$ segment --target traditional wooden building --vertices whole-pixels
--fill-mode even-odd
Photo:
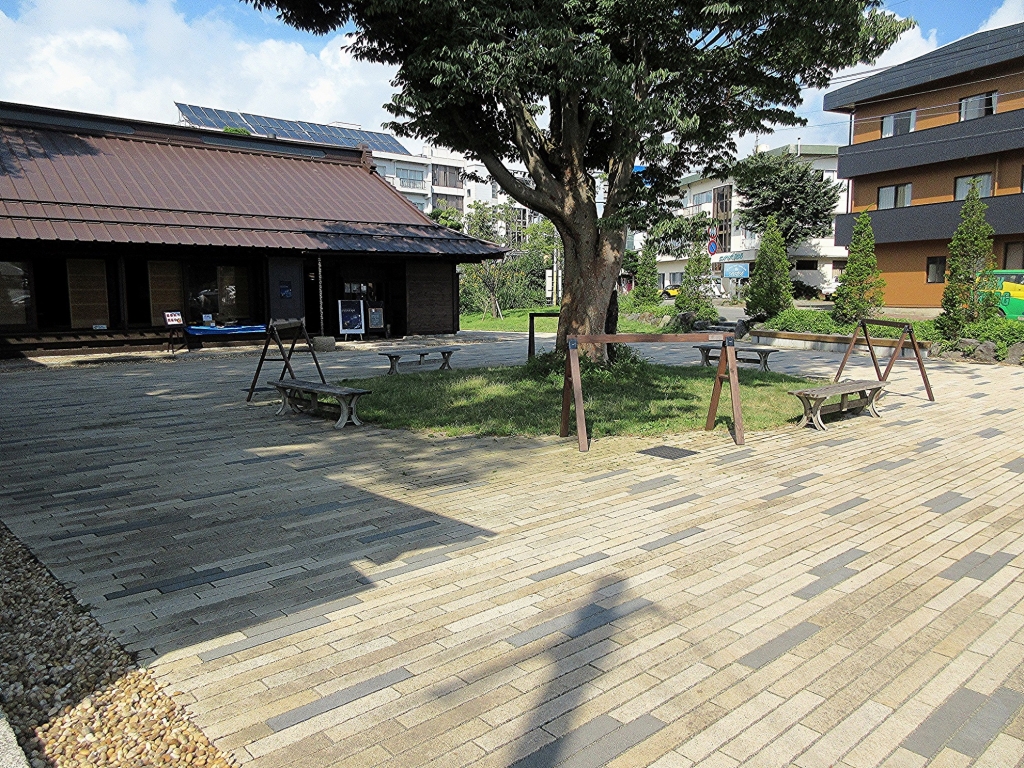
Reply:
[[[143,341],[164,327],[164,312],[181,311],[187,325],[224,328],[261,325],[271,318],[305,315],[311,333],[340,334],[338,300],[360,300],[383,311],[383,326],[394,336],[458,331],[458,263],[500,257],[505,249],[437,225],[375,173],[370,150],[261,138],[0,102],[0,346],[10,350],[41,345],[99,345]]]
[[[1024,269],[1024,61],[1024,23],[978,33],[824,95],[824,109],[850,115],[852,145],[839,149],[839,177],[852,180],[851,213],[837,217],[836,245],[849,245],[855,215],[868,210],[875,232],[877,261],[886,281],[885,301],[892,306],[937,307],[941,302],[949,241],[959,222],[961,206],[972,181],[976,180],[988,206],[987,219],[995,230],[995,251],[999,268]]]

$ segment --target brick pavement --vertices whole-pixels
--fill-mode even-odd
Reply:
[[[912,364],[901,364],[881,408],[885,420],[845,419],[823,435],[810,429],[748,434],[747,446],[736,448],[723,432],[652,439],[604,438],[581,456],[573,440],[442,438],[368,428],[333,431],[330,421],[274,417],[272,408],[242,405],[254,358],[213,354],[187,361],[39,370],[9,367],[1,379],[8,406],[0,415],[5,462],[3,520],[127,647],[138,652],[216,743],[251,766],[723,766],[1024,765],[1024,503],[1018,492],[1024,465],[1018,446],[1024,415],[1010,404],[1024,388],[1024,369],[930,363],[937,404],[927,402]],[[525,357],[525,340],[508,339],[465,349],[452,363],[507,362]],[[384,371],[372,352],[343,351],[327,357],[329,372],[338,376]],[[787,352],[773,368],[825,375],[839,364],[837,356]],[[646,347],[658,360],[696,361],[695,352]]]

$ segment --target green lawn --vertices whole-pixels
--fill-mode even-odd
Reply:
[[[447,435],[557,435],[560,414],[562,377],[557,371],[545,375],[521,366],[413,373],[345,381],[345,385],[373,390],[359,402],[360,418],[382,427],[430,431]],[[586,415],[591,435],[659,435],[703,429],[714,379],[714,369],[699,367],[677,367],[646,364],[622,370],[590,369],[583,374]],[[745,428],[749,430],[773,429],[795,421],[802,411],[797,399],[787,394],[787,390],[808,385],[808,380],[743,368],[739,371]],[[725,388],[715,429],[723,430],[732,426],[730,398]]]
[[[527,332],[529,328],[528,315],[532,312],[558,312],[556,307],[537,307],[504,311],[502,320],[477,313],[460,315],[460,329],[465,330],[516,332]],[[655,333],[660,331],[660,327],[626,319],[624,316],[620,316],[618,328],[619,333]],[[557,317],[535,319],[535,331],[553,333],[557,331]],[[666,314],[673,314],[675,310],[670,305],[664,308]]]

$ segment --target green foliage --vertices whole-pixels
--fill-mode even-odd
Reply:
[[[986,204],[981,201],[977,180],[972,180],[969,191],[961,210],[961,220],[949,245],[946,280],[941,303],[943,312],[935,321],[945,339],[953,341],[963,336],[966,325],[994,317],[998,305],[999,293],[980,293],[978,287],[988,287],[991,282],[991,271],[996,268],[993,247],[994,230],[985,219]]]
[[[974,339],[982,342],[990,341],[1004,348],[1003,355],[1005,358],[1005,347],[1018,343],[1024,343],[1024,322],[996,317],[975,322],[965,326],[963,337]]]
[[[656,261],[657,251],[656,243],[650,239],[645,242],[640,254],[633,290],[623,299],[623,308],[630,308],[626,311],[643,311],[647,307],[659,307],[661,299],[661,292],[658,286],[658,274]]]
[[[794,299],[803,300],[812,300],[821,298],[819,289],[806,283],[799,279],[791,279],[792,289],[792,294]]]
[[[252,135],[250,131],[246,129],[241,127],[227,126],[222,129],[222,133],[230,134],[248,136]]]
[[[737,185],[737,190],[744,202],[736,216],[740,223],[759,234],[763,233],[769,218],[774,217],[780,229],[787,249],[794,247],[812,238],[829,236],[832,232],[832,223],[840,192],[840,185],[823,178],[821,171],[787,153],[773,154],[763,152],[753,154],[736,164],[732,173]]]
[[[624,252],[621,268],[622,271],[628,275],[635,276],[639,265],[640,251],[633,249],[627,249]]]
[[[396,119],[386,127],[402,136],[422,139],[478,158],[508,195],[551,219],[566,236],[566,284],[583,286],[569,296],[565,317],[575,324],[600,315],[608,296],[592,289],[620,267],[626,225],[641,230],[670,207],[678,190],[678,179],[699,166],[722,172],[733,161],[736,135],[770,131],[770,126],[798,124],[804,88],[824,88],[837,70],[877,58],[914,24],[881,10],[882,0],[833,0],[826,4],[778,0],[742,3],[660,2],[509,3],[503,0],[437,4],[415,0],[246,0],[259,9],[274,9],[285,23],[320,34],[346,27],[355,30],[346,49],[357,59],[394,66],[396,93],[386,108]],[[606,173],[607,193],[599,215],[594,193],[596,177]],[[529,179],[521,180],[510,170],[517,163],[528,169]]]
[[[783,237],[773,216],[767,218],[761,237],[760,247],[756,256],[746,295],[746,311],[749,316],[773,317],[784,311],[793,307],[792,292],[792,284],[789,277],[790,266]]]
[[[712,278],[711,261],[706,249],[698,243],[693,243],[683,271],[679,292],[675,299],[675,307],[678,312],[694,312],[699,320],[718,320],[718,312],[710,299],[710,285]]]
[[[443,226],[460,231],[463,229],[463,213],[456,208],[451,206],[439,206],[432,209],[428,215],[432,219]]]
[[[809,309],[791,308],[765,322],[763,327],[772,330],[800,333],[830,334],[850,336],[856,327],[856,322],[839,323],[831,313]],[[916,338],[920,341],[939,341],[941,337],[933,321],[911,321]],[[869,330],[872,338],[898,338],[902,329],[883,326],[873,326],[869,324]]]
[[[343,382],[373,391],[360,400],[360,418],[385,428],[416,429],[451,435],[551,435],[558,430],[564,366],[564,354],[539,355],[527,366],[434,371]],[[581,359],[581,379],[586,401],[586,412],[590,435],[661,435],[703,429],[715,376],[715,369],[698,366],[666,366],[647,363],[629,348],[620,350],[615,363],[610,365]],[[738,370],[745,426],[749,430],[773,429],[796,421],[802,411],[798,401],[785,391],[812,383],[804,379],[743,368]],[[716,424],[719,429],[732,426],[728,388],[724,390]]]
[[[838,323],[847,323],[869,317],[884,305],[884,289],[885,283],[877,266],[874,235],[869,214],[865,211],[858,216],[855,222],[849,248],[849,259],[833,298],[834,303],[833,314]]]

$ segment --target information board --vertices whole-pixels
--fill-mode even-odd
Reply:
[[[749,263],[723,263],[723,277],[725,278],[740,279],[749,278]]]
[[[383,307],[368,307],[368,324],[370,329],[384,329],[384,311]]]
[[[179,326],[183,325],[183,321],[181,312],[164,312],[165,324],[167,326]]]
[[[361,334],[365,333],[363,306],[363,300],[338,300],[338,307],[340,332],[343,334]]]

